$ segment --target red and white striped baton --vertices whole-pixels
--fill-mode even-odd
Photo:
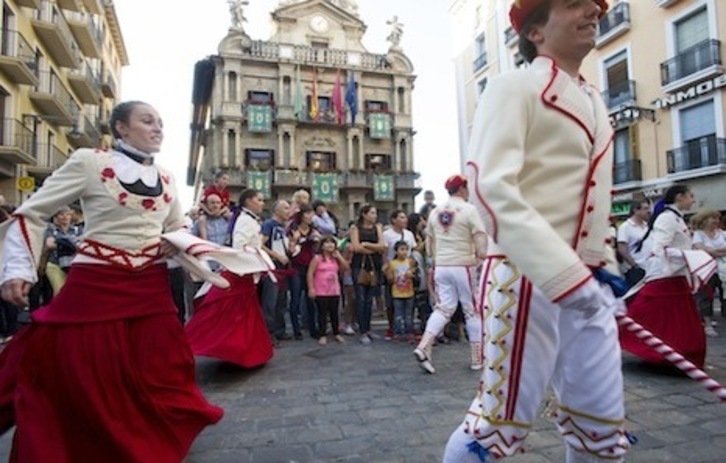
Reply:
[[[622,314],[616,314],[615,316],[619,325],[632,333],[655,351],[663,355],[665,359],[681,370],[708,390],[712,392],[722,401],[726,402],[726,388],[712,378],[702,370],[697,367],[691,362],[675,351],[652,333],[626,315]]]

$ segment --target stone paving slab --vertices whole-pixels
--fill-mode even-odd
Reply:
[[[208,399],[225,408],[225,418],[217,425],[209,428],[196,440],[186,463],[440,463],[447,437],[460,423],[477,387],[479,374],[468,369],[468,345],[456,342],[435,348],[434,357],[437,373],[429,376],[417,367],[409,344],[376,341],[370,346],[359,345],[354,337],[346,337],[346,345],[329,344],[323,348],[310,340],[284,342],[268,365],[254,370],[244,370],[209,359],[198,358],[197,377]],[[627,456],[627,462],[674,462],[705,463],[726,461],[726,404],[719,404],[713,395],[688,378],[666,374],[646,367],[625,354],[623,370],[625,375],[628,427],[640,440]],[[564,462],[564,450],[554,423],[540,416],[526,442],[526,453],[507,460],[516,463]],[[709,338],[708,372],[721,382],[726,382],[726,337]],[[7,461],[10,442],[10,433],[0,438],[0,460]]]

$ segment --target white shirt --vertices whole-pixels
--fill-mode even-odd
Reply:
[[[693,240],[694,245],[698,243],[702,244],[705,249],[710,250],[715,250],[726,249],[726,233],[722,230],[717,230],[715,236],[712,238],[708,236],[705,232],[701,230],[694,231]]]
[[[430,214],[426,231],[428,246],[433,251],[432,257],[436,266],[473,266],[477,264],[477,258],[485,258],[487,236],[482,222],[475,207],[457,196],[452,196],[448,201],[432,210]]]
[[[407,243],[409,248],[408,255],[410,256],[412,250],[417,244],[413,233],[407,229],[405,229],[401,232],[396,231],[393,227],[386,229],[383,233],[383,242],[388,246],[387,259],[389,261],[395,257],[395,244],[400,241],[403,241]]]
[[[640,242],[646,234],[648,227],[646,223],[638,224],[631,217],[621,224],[617,233],[617,243],[626,243],[629,254],[637,264],[642,267],[647,259],[648,255],[647,252],[637,252],[636,250]]]

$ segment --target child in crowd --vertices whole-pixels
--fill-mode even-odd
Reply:
[[[413,328],[413,314],[415,289],[414,280],[416,277],[416,262],[409,255],[409,245],[404,241],[399,241],[394,245],[395,257],[385,265],[384,272],[391,286],[391,290],[394,312],[394,340],[398,340],[407,334],[409,343],[414,343]]]
[[[341,271],[348,271],[349,265],[337,249],[337,240],[332,236],[326,236],[321,242],[320,254],[316,255],[309,264],[307,275],[309,297],[314,300],[318,308],[320,335],[318,340],[320,345],[327,345],[327,339],[326,332],[328,315],[330,318],[333,334],[337,342],[343,343],[344,339],[340,334],[339,329],[338,310],[341,292],[339,275]]]

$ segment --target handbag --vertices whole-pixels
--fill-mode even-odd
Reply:
[[[377,274],[375,270],[371,256],[367,254],[366,258],[370,264],[370,269],[365,269],[363,260],[361,260],[361,266],[360,271],[357,278],[357,284],[361,286],[366,286],[373,287],[378,285],[378,279]]]

